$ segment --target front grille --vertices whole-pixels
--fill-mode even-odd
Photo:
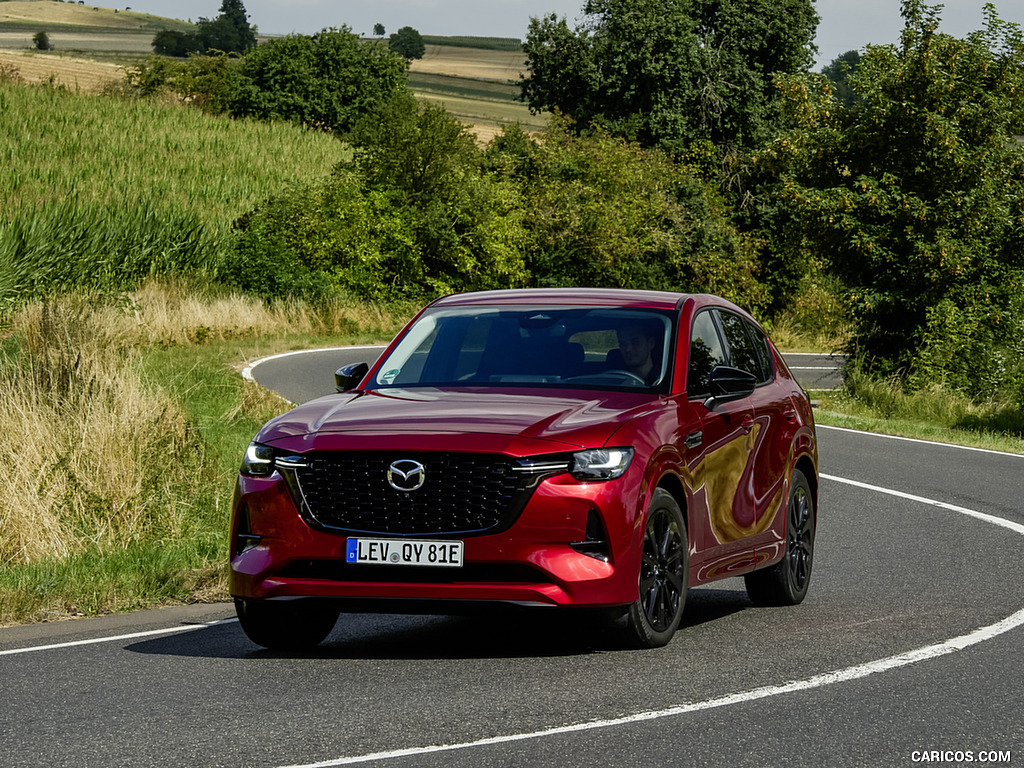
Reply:
[[[305,466],[295,466],[284,471],[303,513],[313,525],[344,532],[398,535],[466,535],[496,532],[510,526],[521,511],[536,484],[536,475],[514,471],[513,460],[500,455],[445,453],[418,454],[340,451],[314,453],[303,456]],[[425,482],[417,490],[406,492],[396,490],[389,485],[385,474],[393,461],[416,460],[424,466]]]

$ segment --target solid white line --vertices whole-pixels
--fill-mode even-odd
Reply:
[[[277,359],[294,355],[308,354],[320,352],[324,352],[367,349],[384,349],[387,345],[358,345],[356,346],[348,346],[325,348],[320,348],[290,351],[269,356],[255,360],[244,368],[242,372],[243,378],[251,382],[255,382],[252,372],[254,368],[266,362]]]
[[[817,424],[816,429],[826,429],[899,441],[951,448],[968,451],[1012,457],[1024,458],[1024,454],[1020,454],[992,449],[987,449],[937,441],[897,436],[880,433],[828,425]]]
[[[183,633],[216,626],[227,623],[236,622],[236,617],[212,622],[193,625],[180,626],[148,631],[76,641],[6,650],[0,650],[0,656],[14,655],[42,651],[113,642],[174,633]]]
[[[724,707],[859,679],[947,655],[986,641],[1024,625],[1024,608],[1000,621],[946,641],[851,667],[819,674],[808,678],[673,707],[523,733],[492,737],[469,742],[408,748],[340,758],[320,762],[291,766],[287,768],[325,768],[496,745],[613,727],[677,716],[689,713]],[[820,475],[825,479],[934,506],[1007,528],[1024,536],[1024,525],[947,503],[830,475]]]
[[[825,474],[821,474],[820,478],[904,499],[945,509],[995,525],[1007,528],[1019,534],[1024,535],[1024,525],[1007,519],[972,510],[967,508],[903,492],[885,488],[861,482]]]

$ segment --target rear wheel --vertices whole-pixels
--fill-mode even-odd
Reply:
[[[301,650],[316,646],[328,636],[337,622],[338,611],[314,601],[271,601],[235,598],[236,614],[246,635],[256,644],[272,650]]]
[[[680,624],[684,609],[688,584],[688,542],[685,521],[679,506],[674,497],[664,489],[657,489],[653,494],[646,521],[638,581],[639,589],[638,599],[629,607],[627,614],[628,635],[633,644],[642,648],[660,647],[667,644]]]
[[[790,485],[787,513],[786,542],[785,556],[780,562],[766,569],[753,572],[745,576],[746,589],[751,600],[758,605],[775,606],[796,605],[803,601],[808,589],[813,562],[815,526],[816,516],[813,497],[808,481],[800,470],[794,470]]]

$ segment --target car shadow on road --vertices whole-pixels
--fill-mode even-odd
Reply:
[[[127,650],[137,653],[202,658],[310,658],[411,660],[574,656],[627,650],[621,619],[615,623],[606,616],[567,611],[546,611],[541,609],[478,615],[441,616],[378,614],[342,614],[333,632],[320,646],[301,652],[279,652],[260,649],[247,639],[237,622],[230,622],[200,630],[142,641],[128,646]],[[686,610],[677,638],[691,628],[753,608],[744,590],[700,589],[689,592]]]

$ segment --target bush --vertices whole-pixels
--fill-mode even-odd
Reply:
[[[242,220],[231,275],[236,284],[264,295],[279,295],[289,290],[307,291],[327,287],[375,300],[429,296],[456,291],[517,286],[526,281],[521,249],[522,231],[514,193],[505,182],[488,180],[481,166],[482,155],[467,129],[440,107],[428,106],[420,110],[411,96],[400,94],[360,124],[350,137],[356,149],[353,160],[338,166],[328,181],[291,192],[266,204]],[[262,265],[258,275],[247,274],[254,261]]]
[[[714,187],[704,182],[696,172],[659,151],[647,149],[599,131],[590,138],[573,137],[564,121],[554,120],[540,143],[534,142],[517,129],[507,129],[491,146],[490,157],[497,171],[517,180],[522,188],[523,225],[527,233],[526,250],[527,264],[536,285],[618,287],[718,293],[752,309],[763,306],[766,294],[758,278],[754,247],[728,221],[727,212]]]
[[[1013,386],[1020,325],[1014,316],[1024,294],[1024,244],[1020,224],[1024,208],[1024,147],[1016,140],[1024,101],[1024,42],[1019,27],[998,21],[991,6],[986,10],[987,28],[962,40],[938,33],[938,9],[905,0],[902,12],[907,21],[901,46],[871,46],[849,81],[858,99],[849,110],[842,108],[822,80],[793,79],[786,84],[800,128],[780,138],[765,154],[766,161],[783,169],[779,198],[793,216],[794,249],[820,253],[847,288],[855,325],[852,351],[862,356],[866,369],[884,378],[896,376],[914,388],[937,381],[981,401]]]
[[[251,50],[243,58],[231,110],[234,116],[286,120],[319,129],[344,132],[352,129],[358,120],[388,100],[395,93],[406,89],[406,61],[376,41],[363,42],[347,28],[325,30],[312,36],[293,35],[272,40]]]

